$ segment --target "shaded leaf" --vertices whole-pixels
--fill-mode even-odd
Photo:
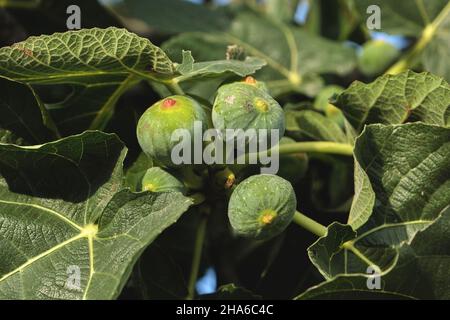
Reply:
[[[213,33],[186,33],[173,38],[166,42],[163,46],[164,50],[175,60],[180,60],[180,56],[183,49],[191,50],[193,55],[200,61],[206,61],[225,58],[228,45],[235,45],[243,50],[247,55],[261,58],[267,62],[267,67],[257,73],[258,79],[266,81],[269,88],[274,95],[292,91],[305,93],[311,95],[315,95],[322,85],[322,81],[319,75],[324,73],[345,74],[352,70],[355,64],[355,55],[353,49],[342,44],[321,38],[308,33],[300,28],[288,26],[282,23],[269,20],[251,13],[242,13],[235,19],[227,32]],[[264,33],[264,37],[259,36]]]
[[[226,28],[229,23],[228,19],[224,12],[217,9],[211,9],[206,6],[192,3],[180,0],[154,0],[150,1],[130,0],[125,0],[123,5],[120,7],[126,16],[136,19],[140,19],[150,27],[155,29],[160,32],[167,33],[175,33],[186,32],[203,31],[207,32],[219,30]]]
[[[67,8],[72,5],[76,5],[80,7],[81,13],[81,28],[95,28],[93,27],[105,28],[112,26],[120,27],[119,20],[106,9],[96,0],[78,0],[75,2],[71,0],[25,0],[13,1],[7,0],[0,3],[0,7],[4,5],[26,31],[27,35],[36,35],[47,34],[55,32],[63,32],[68,30],[67,21],[69,16],[67,12]]]
[[[312,261],[325,277],[329,279],[340,274],[355,273],[364,273],[368,265],[376,265],[385,273],[400,259],[397,249],[402,243],[408,243],[417,232],[424,229],[435,221],[445,211],[450,201],[450,129],[419,123],[393,126],[369,125],[355,143],[355,158],[361,170],[360,174],[365,175],[364,182],[368,189],[364,192],[356,193],[349,220],[352,225],[333,224],[329,227],[327,236],[320,239],[308,249]],[[357,180],[356,187],[362,183]],[[344,243],[355,248],[348,248]]]
[[[35,95],[31,88],[25,85],[0,78],[0,128],[8,130],[16,136],[21,138],[29,144],[36,144],[45,142],[56,138],[57,133],[51,131],[48,127],[53,127],[54,125],[48,116],[47,111],[43,105]]]
[[[347,142],[347,138],[341,128],[332,120],[315,111],[309,110],[296,111],[292,110],[285,110],[286,124],[286,130],[289,135],[295,135],[296,139],[307,140],[328,141],[343,142],[343,143]]]
[[[425,69],[433,73],[442,77],[448,81],[450,81],[450,67],[447,62],[447,58],[450,54],[450,13],[448,13],[445,19],[436,31],[433,39],[426,47],[422,55],[422,59],[421,60]]]
[[[176,221],[192,202],[178,193],[132,193],[122,187],[122,164],[126,151],[117,136],[98,132],[87,132],[82,134],[39,146],[27,147],[0,145],[0,207],[0,296],[4,299],[108,299],[118,296],[129,275],[131,268],[142,251],[163,230]],[[79,283],[69,276],[79,274]]]
[[[298,5],[300,1],[298,0],[268,0],[266,6],[267,6],[266,11],[267,14],[274,19],[279,20],[285,22],[291,22],[293,19]]]

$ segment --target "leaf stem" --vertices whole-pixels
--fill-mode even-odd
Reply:
[[[89,127],[90,130],[104,130],[112,116],[114,108],[118,100],[122,95],[122,94],[139,81],[135,75],[131,74],[125,79],[109,98],[99,111]]]
[[[298,211],[296,211],[294,215],[293,222],[294,222],[303,228],[312,233],[320,237],[321,237],[325,236],[327,232],[327,228],[321,224],[303,214]]]
[[[256,154],[257,158],[261,155],[265,156],[272,153],[274,150],[280,154],[286,154],[303,153],[307,152],[316,153],[333,154],[351,156],[353,155],[353,146],[349,144],[345,143],[341,143],[322,141],[315,141],[311,142],[300,142],[278,145],[271,149],[266,151],[262,151]],[[250,157],[250,153],[245,154],[241,155],[236,159],[235,163],[247,163]]]
[[[205,237],[206,233],[207,220],[207,216],[205,213],[202,217],[199,225],[197,231],[195,242],[193,258],[191,267],[191,271],[188,284],[188,294],[187,299],[190,300],[194,299],[195,295],[195,285],[197,281],[200,266]]]
[[[423,51],[429,43],[433,38],[437,30],[442,23],[450,12],[450,2],[448,2],[435,19],[423,29],[421,36],[413,47],[403,55],[403,57],[399,60],[386,71],[385,74],[397,74],[414,66],[418,58]]]

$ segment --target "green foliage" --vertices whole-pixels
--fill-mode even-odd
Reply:
[[[0,299],[262,299],[450,299],[450,242],[450,76],[449,55],[450,5],[448,1],[320,0],[310,2],[305,24],[296,21],[297,0],[237,1],[218,7],[211,0],[199,5],[180,0],[160,1],[126,0],[107,8],[95,1],[78,1],[82,14],[82,30],[66,31],[66,9],[71,0],[12,1],[0,1],[0,293]],[[251,155],[226,154],[235,164],[174,165],[170,154],[177,142],[171,138],[176,129],[187,129],[193,139],[194,123],[198,119],[204,129],[279,129],[280,144]],[[382,11],[381,31],[402,36],[409,42],[404,50],[374,39],[366,23],[368,5],[378,5]],[[218,285],[210,294],[199,294],[195,289],[197,278],[210,268],[216,270]],[[239,162],[251,158],[263,159],[269,155],[280,158],[277,174],[259,174],[268,163],[248,164]],[[201,151],[212,145],[206,142]]]
[[[144,248],[163,230],[175,221],[191,204],[190,200],[178,193],[168,193],[159,195],[148,193],[132,193],[122,187],[122,162],[127,152],[117,136],[96,132],[88,132],[74,136],[33,148],[0,144],[1,159],[0,166],[0,221],[2,222],[0,275],[0,298],[7,299],[107,299],[117,297],[127,280],[130,270],[129,266],[135,262]],[[79,287],[70,287],[65,281],[70,265],[80,271]],[[48,290],[48,282],[52,283],[52,290]],[[29,227],[35,236],[30,237]]]
[[[219,33],[184,33],[171,39],[162,46],[174,60],[180,59],[181,50],[188,48],[199,61],[206,61],[216,59],[223,59],[226,55],[227,45],[234,44],[247,55],[254,56],[265,60],[268,67],[263,69],[257,75],[259,79],[266,81],[268,87],[273,96],[288,92],[299,92],[314,96],[323,84],[319,74],[325,73],[344,74],[348,72],[355,66],[356,56],[352,49],[341,44],[315,36],[306,32],[300,28],[291,26],[277,21],[268,20],[261,16],[251,12],[245,12],[237,16],[228,31]],[[307,47],[302,43],[308,43]]]

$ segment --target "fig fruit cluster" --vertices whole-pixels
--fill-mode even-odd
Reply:
[[[241,130],[255,129],[258,133],[262,128],[270,136],[271,130],[278,130],[278,137],[282,137],[285,130],[285,118],[283,110],[276,100],[271,97],[264,84],[248,76],[244,81],[236,82],[222,85],[218,90],[212,108],[207,108],[191,97],[183,95],[175,95],[167,97],[157,102],[147,109],[141,117],[137,126],[137,137],[142,150],[159,166],[148,169],[143,178],[141,187],[143,191],[158,192],[166,192],[170,191],[187,192],[185,185],[169,172],[178,168],[171,158],[172,149],[179,142],[172,138],[176,129],[184,129],[190,133],[190,137],[194,137],[194,124],[200,122],[203,130],[212,126],[224,136],[230,131],[226,129]],[[282,232],[292,220],[296,209],[296,197],[291,183],[280,176],[268,174],[257,174],[249,177],[235,187],[231,194],[228,206],[228,216],[232,227],[236,234],[257,239],[268,239]],[[286,171],[282,175],[288,177],[294,172],[303,174],[308,160],[305,155],[290,156],[281,160],[293,165]]]

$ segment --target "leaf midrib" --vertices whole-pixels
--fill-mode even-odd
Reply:
[[[56,211],[40,205],[36,204],[18,202],[10,201],[0,200],[0,203],[3,203],[9,205],[15,205],[32,207],[39,210],[49,213],[50,213],[55,216],[59,219],[63,221],[67,224],[76,229],[79,231],[83,230],[83,227],[80,226],[60,213]]]
[[[75,241],[80,239],[86,237],[83,233],[79,233],[79,234],[60,243],[41,253],[40,254],[29,259],[24,263],[15,269],[0,278],[0,283],[8,278],[21,271],[30,265],[56,251]]]
[[[66,240],[35,256],[29,259],[24,263],[15,269],[0,278],[0,283],[5,280],[19,272],[20,272],[37,261],[49,255],[74,242],[83,238],[86,238],[88,242],[89,266],[89,278],[85,289],[82,298],[86,299],[92,278],[95,272],[94,263],[94,243],[93,243],[95,236],[89,233],[84,232],[85,229],[60,213],[54,210],[38,205],[34,204],[30,204],[0,200],[0,203],[15,205],[19,205],[32,207],[43,211],[51,214],[72,227],[78,230],[80,232],[77,235]]]

